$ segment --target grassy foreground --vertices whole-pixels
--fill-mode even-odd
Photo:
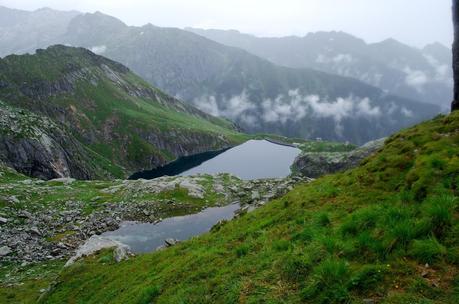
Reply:
[[[50,292],[42,299],[43,303],[337,303],[363,303],[363,299],[372,299],[377,303],[459,303],[459,202],[457,198],[459,185],[459,112],[447,116],[442,116],[392,136],[381,151],[364,162],[359,168],[343,173],[322,178],[310,184],[299,186],[282,198],[215,229],[210,233],[160,252],[142,255],[119,264],[112,262],[106,251],[76,264],[62,272]]]

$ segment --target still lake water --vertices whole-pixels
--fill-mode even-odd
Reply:
[[[250,140],[245,143],[230,149],[219,151],[213,151],[181,158],[176,161],[158,169],[140,172],[133,175],[130,179],[151,179],[166,175],[172,176],[177,175],[187,176],[203,173],[207,174],[230,173],[243,179],[279,178],[288,176],[291,172],[290,167],[300,150],[292,147],[275,144],[265,140]],[[196,214],[168,218],[157,224],[145,223],[125,223],[117,230],[102,234],[102,236],[121,242],[130,246],[132,251],[136,253],[149,252],[154,250],[163,245],[165,240],[169,238],[181,240],[185,240],[209,231],[217,222],[224,219],[228,220],[234,217],[234,212],[240,207],[237,203],[222,207],[208,208]]]
[[[209,174],[226,173],[230,173],[245,180],[267,178],[275,178],[286,177],[291,173],[290,167],[296,157],[301,151],[297,148],[275,144],[265,140],[250,140],[245,143],[227,150],[214,152],[209,152],[181,158],[163,167],[157,169],[135,173],[130,179],[140,179],[138,178],[150,179],[166,175],[193,175],[201,173]]]
[[[192,237],[209,231],[211,227],[221,220],[228,220],[234,217],[235,211],[239,209],[239,204],[227,205],[229,206],[208,208],[196,214],[168,218],[156,224],[128,222],[123,224],[118,230],[103,233],[101,236],[118,241],[129,246],[134,253],[140,253],[154,251],[160,246],[164,244],[165,239],[170,238],[181,240],[186,240]]]

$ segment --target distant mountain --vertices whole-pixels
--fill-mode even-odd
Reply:
[[[44,47],[54,43],[56,37],[64,34],[70,21],[76,16],[81,13],[74,11],[65,12],[63,11],[58,11],[47,8],[40,9],[32,12],[12,9],[0,6],[0,58],[12,54],[22,54],[28,52],[33,52],[38,48]]]
[[[124,66],[84,49],[61,46],[54,46],[44,50],[38,50],[35,55],[12,55],[0,60],[0,114],[0,160],[25,174],[43,178],[70,176],[84,179],[110,177],[125,177],[136,171],[156,167],[181,156],[229,147],[241,141],[240,135],[228,121],[213,117],[175,99],[150,86]]]
[[[451,51],[446,47],[438,43],[427,46],[423,49],[417,49],[403,44],[393,39],[389,39],[379,43],[369,44],[362,40],[351,35],[341,32],[323,32],[311,33],[303,37],[261,38],[231,30],[207,30],[187,28],[189,31],[225,45],[240,48],[282,66],[297,68],[311,68],[348,77],[352,77],[387,91],[393,94],[442,106],[442,108],[447,109],[452,99],[452,88]]]
[[[310,69],[296,69],[278,66],[238,48],[228,47],[187,31],[171,28],[162,28],[151,25],[140,27],[130,27],[113,17],[98,12],[93,14],[80,14],[70,21],[66,32],[55,39],[55,43],[84,47],[126,65],[148,82],[170,94],[188,102],[208,113],[233,120],[248,132],[269,132],[293,137],[314,138],[319,137],[330,140],[350,141],[358,144],[378,138],[432,116],[440,111],[437,107],[394,96],[354,79],[332,75]]]

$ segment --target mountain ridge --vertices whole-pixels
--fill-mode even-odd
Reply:
[[[120,30],[113,30],[121,24],[109,16],[99,18],[93,14],[86,14],[76,17],[62,41],[71,45],[77,45],[92,49],[97,49],[101,54],[127,65],[149,82],[211,114],[228,118],[234,121],[249,133],[266,132],[295,137],[312,138],[321,137],[328,140],[348,140],[358,144],[382,137],[400,128],[416,122],[418,114],[426,119],[425,113],[438,111],[423,104],[417,105],[394,96],[387,97],[378,89],[350,78],[341,77],[310,69],[294,69],[278,66],[238,48],[227,47],[200,36],[175,28],[164,28],[148,25],[141,27],[124,27]],[[369,133],[365,134],[354,126],[347,128],[356,131],[355,135],[341,134],[334,131],[342,128],[332,115],[324,117],[316,113],[307,100],[296,102],[301,108],[282,112],[284,108],[295,103],[290,94],[297,91],[302,96],[320,96],[320,101],[331,104],[340,103],[340,99],[346,99],[346,104],[351,103],[350,107],[357,107],[361,101],[368,97],[371,107],[390,102],[409,109],[414,117],[395,117],[385,122],[375,117],[371,118],[373,127],[369,127]],[[352,114],[346,114],[346,123],[354,125],[358,121],[352,119]],[[384,115],[392,116],[388,106],[380,105],[386,109]],[[305,117],[295,118],[295,112],[301,113],[306,112]],[[113,22],[116,24],[109,31],[103,30]],[[86,33],[87,24],[91,24],[91,32]],[[285,116],[276,120],[279,114]]]
[[[109,173],[119,177],[127,176],[142,169],[150,169],[170,161],[178,157],[214,149],[225,148],[241,141],[241,136],[230,122],[210,116],[165,94],[149,85],[121,64],[95,54],[84,48],[74,48],[58,45],[44,50],[39,50],[33,55],[11,55],[0,60],[0,99],[12,106],[21,108],[49,118],[56,123],[65,126],[82,145],[97,153],[107,163],[111,163],[124,169]],[[93,174],[85,178],[101,177]],[[57,177],[52,175],[47,178]]]
[[[446,110],[451,99],[452,74],[449,68],[451,60],[451,53],[448,48],[440,44],[432,44],[420,49],[409,46],[391,38],[375,43],[367,43],[363,40],[346,33],[333,31],[310,33],[302,37],[294,36],[274,38],[266,37],[258,37],[233,31],[217,30],[205,30],[193,28],[185,28],[190,31],[223,44],[241,48],[277,64],[294,68],[303,68],[308,67],[336,74],[355,78],[388,91],[393,94],[417,100],[441,105]],[[439,57],[425,57],[433,46],[443,54]]]
[[[54,43],[85,47],[99,54],[124,64],[154,86],[209,113],[233,120],[249,133],[267,132],[288,136],[314,139],[318,137],[334,141],[349,141],[359,144],[385,136],[397,130],[433,116],[439,109],[385,93],[358,80],[329,74],[310,69],[293,69],[281,67],[238,48],[228,47],[189,32],[173,28],[162,28],[151,25],[140,27],[127,26],[116,18],[99,13],[78,15],[72,19],[65,33],[55,39]],[[327,107],[334,109],[335,113],[326,112]],[[414,70],[412,82],[418,81]],[[347,60],[347,56],[340,56],[339,60]],[[357,124],[364,124],[365,128],[358,128]]]

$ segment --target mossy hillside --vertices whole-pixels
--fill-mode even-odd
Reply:
[[[63,123],[81,143],[115,164],[125,168],[130,172],[153,167],[167,162],[185,154],[191,154],[213,149],[219,149],[243,142],[249,137],[236,131],[231,122],[210,116],[169,96],[150,86],[124,66],[83,49],[60,46],[54,46],[33,55],[9,56],[0,60],[0,97],[7,103],[50,118],[57,123]]]
[[[459,174],[459,113],[442,116],[389,137],[383,149],[356,169],[318,179],[313,183],[299,186],[285,196],[210,233],[160,252],[144,255],[119,264],[100,262],[96,256],[74,265],[61,274],[55,286],[43,299],[43,303],[81,302],[88,303],[349,303],[359,303],[368,298],[384,303],[454,303],[459,301],[459,238],[459,202],[458,198]]]

